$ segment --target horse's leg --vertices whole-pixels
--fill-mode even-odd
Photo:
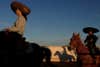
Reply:
[[[51,67],[56,67],[51,61],[51,57],[52,53],[51,53],[50,49],[47,49],[47,52],[45,49],[46,56],[45,60],[46,58],[46,63]]]
[[[40,47],[36,47],[38,48],[33,48],[33,54],[31,55],[33,55],[32,59],[33,65],[33,67],[40,67],[42,62],[42,55],[41,57],[42,53]]]
[[[99,67],[100,67],[100,55],[97,55],[96,58],[96,63],[98,66]]]

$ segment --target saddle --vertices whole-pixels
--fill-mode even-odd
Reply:
[[[90,47],[92,48],[87,47],[88,49],[91,53],[96,55],[100,55],[100,48],[96,47]]]

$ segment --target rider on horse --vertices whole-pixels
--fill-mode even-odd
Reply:
[[[95,56],[94,56],[96,52],[95,50],[96,48],[96,43],[98,39],[99,38],[95,35],[93,34],[100,31],[99,30],[95,28],[89,27],[87,27],[83,29],[84,32],[88,34],[85,40],[84,39],[84,43],[86,43],[86,45],[88,48],[90,52],[91,57],[94,59],[95,59]]]
[[[30,12],[30,9],[25,5],[19,2],[15,1],[13,2],[12,2],[10,6],[12,10],[17,16],[17,20],[15,21],[14,25],[5,29],[7,31],[17,32],[18,34],[23,35],[24,31],[27,18],[27,16]]]

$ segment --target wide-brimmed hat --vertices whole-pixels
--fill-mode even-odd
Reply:
[[[16,9],[18,9],[23,13],[21,14],[27,15],[31,12],[30,9],[30,8],[23,4],[17,1],[13,1],[10,6],[11,6],[11,8],[14,12],[15,14]]]
[[[100,31],[96,28],[92,27],[85,27],[87,28],[83,28],[83,32],[86,33],[90,32],[90,31],[94,33],[96,33]]]

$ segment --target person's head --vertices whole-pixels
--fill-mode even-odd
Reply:
[[[29,7],[22,3],[17,1],[12,1],[14,2],[11,2],[10,6],[12,10],[16,15],[17,13],[17,16],[23,15],[27,21],[27,15],[29,15],[31,11]]]
[[[89,30],[88,35],[93,35],[94,34],[91,30],[90,32]]]
[[[15,12],[17,16],[24,16],[26,20],[27,20],[27,19],[26,15],[22,13],[20,9],[17,8]]]
[[[17,8],[16,11],[16,15],[18,16],[22,16],[22,11],[21,13],[20,9]]]

